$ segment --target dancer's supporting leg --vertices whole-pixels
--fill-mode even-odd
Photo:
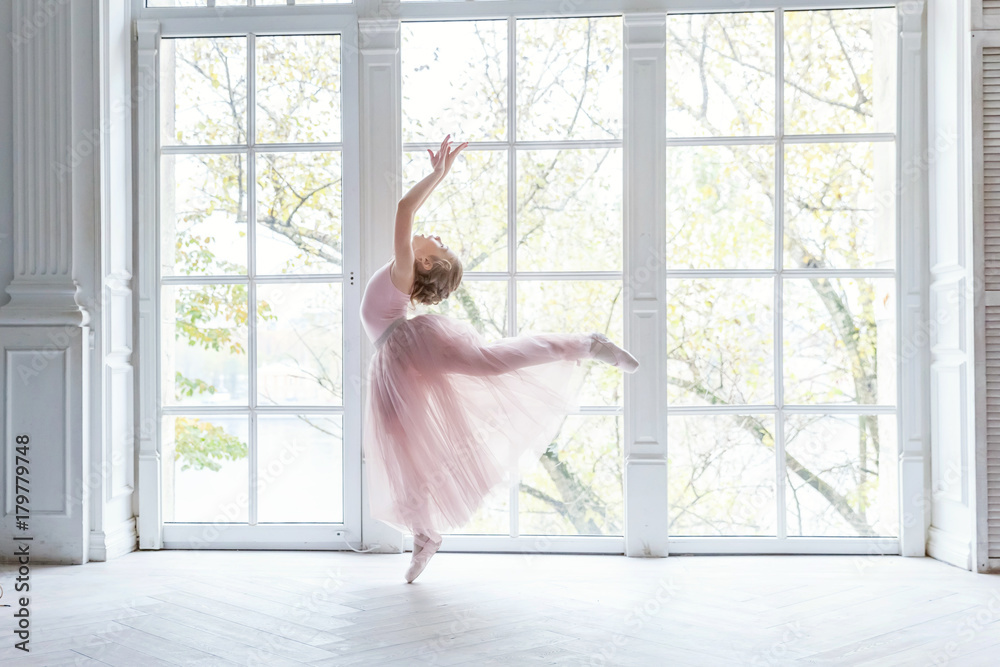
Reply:
[[[432,556],[435,554],[442,543],[443,538],[439,535],[435,539],[421,533],[414,534],[414,547],[410,564],[405,575],[406,581],[410,584],[423,571]]]
[[[426,508],[426,497],[416,513],[417,519],[413,529],[413,548],[410,564],[405,574],[406,582],[411,583],[423,571],[430,559],[440,547],[443,541],[443,537],[431,527]]]
[[[413,547],[410,564],[405,574],[406,581],[410,583],[422,572],[430,559],[442,544],[443,539],[440,533],[433,528],[429,510],[430,494],[429,482],[412,474],[405,478],[401,500],[406,516],[405,521],[410,527],[413,534]]]

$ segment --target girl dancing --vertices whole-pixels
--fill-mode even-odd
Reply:
[[[448,297],[460,284],[464,273],[460,257],[437,236],[412,235],[413,216],[443,178],[468,142],[452,147],[449,134],[436,153],[428,149],[432,171],[398,201],[394,239],[394,256],[371,276],[361,302],[361,321],[376,350],[370,362],[364,425],[364,447],[371,516],[414,536],[412,557],[405,579],[412,583],[442,544],[441,531],[458,528],[472,516],[486,495],[518,468],[521,458],[539,457],[547,448],[568,411],[576,406],[578,387],[569,379],[581,359],[595,358],[631,373],[638,369],[638,360],[600,333],[567,333],[523,334],[487,344],[477,330],[463,320],[427,313],[406,318],[409,307],[417,303],[433,305]]]

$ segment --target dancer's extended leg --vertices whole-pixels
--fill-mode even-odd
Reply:
[[[530,335],[524,334],[479,347],[446,349],[436,362],[445,372],[484,376],[500,374],[526,367],[559,360],[577,360],[591,357],[592,338],[590,334],[551,333]]]

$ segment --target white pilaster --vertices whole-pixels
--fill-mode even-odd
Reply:
[[[149,352],[136,360],[139,396],[136,435],[139,444],[138,471],[139,512],[137,525],[140,549],[162,549],[162,519],[158,407],[159,395],[156,377],[156,368],[158,349],[156,311],[157,298],[158,233],[141,233],[136,235],[139,241],[137,285],[138,295],[138,347]],[[156,84],[158,63],[159,22],[139,19],[136,23],[137,57],[136,91],[143,91],[142,95],[136,94],[137,110],[137,215],[142,224],[153,225],[157,219],[156,201],[159,127],[157,115],[159,104]]]
[[[626,347],[641,361],[639,371],[625,377],[625,552],[627,556],[668,556],[668,529],[665,349],[659,333],[666,324],[665,224],[665,139],[663,122],[666,102],[665,17],[662,13],[624,15],[625,59],[624,65],[625,107],[624,159],[625,225],[624,307]]]
[[[903,339],[927,344],[928,352],[908,360],[904,348],[901,387],[911,418],[903,422],[901,472],[915,481],[919,469],[926,473],[922,497],[902,497],[903,529],[901,547],[903,555],[922,555],[920,539],[925,539],[927,555],[970,570],[974,556],[972,470],[973,417],[971,413],[974,373],[970,335],[972,262],[966,194],[969,172],[964,166],[968,156],[963,135],[969,131],[967,93],[967,2],[950,0],[932,0],[900,4],[903,77],[910,82],[911,97],[901,99],[901,216],[903,232],[926,229],[926,243],[916,236],[902,249],[903,267],[915,285],[916,276],[927,282],[926,313],[921,329],[916,329],[904,310]],[[919,378],[914,367],[927,365],[927,417],[914,411]],[[927,123],[920,145],[907,145],[906,139],[915,135],[913,128],[922,121]],[[925,20],[927,35],[926,55],[920,38]],[[924,523],[906,521],[910,516],[922,519]],[[926,120],[919,112],[926,107]],[[924,54],[927,70],[922,71]]]
[[[360,130],[361,198],[362,261],[360,283],[366,284],[372,273],[391,257],[395,207],[402,193],[401,158],[402,154],[401,131],[400,24],[398,18],[359,18],[360,76]],[[404,536],[398,531],[372,518],[369,513],[367,473],[362,460],[362,537],[364,548],[379,546],[375,551],[393,553],[402,552]],[[367,337],[359,334],[362,341],[362,400],[366,400],[368,363],[374,350]]]
[[[75,205],[74,187],[88,188],[88,171],[76,168],[94,152],[100,133],[87,134],[74,127],[75,94],[91,84],[90,80],[74,81],[73,40],[92,37],[79,21],[88,17],[91,2],[71,3],[66,0],[13,0],[13,32],[10,38],[13,51],[14,215],[14,279],[6,289],[12,300],[0,309],[0,324],[39,325],[86,325],[89,313],[81,307],[73,260],[73,229]]]
[[[99,0],[99,114],[101,131],[100,154],[100,260],[101,290],[98,296],[99,333],[98,351],[102,370],[93,377],[95,418],[89,475],[93,489],[89,560],[103,561],[136,550],[137,538],[132,501],[135,487],[134,422],[134,376],[132,362],[133,335],[132,264],[132,166],[131,100],[132,30],[129,4],[117,0]]]
[[[900,53],[899,76],[904,95],[899,102],[897,135],[899,139],[898,153],[900,162],[898,194],[900,302],[899,315],[899,394],[901,421],[899,436],[899,551],[902,556],[924,556],[930,517],[925,503],[929,466],[927,458],[930,419],[927,407],[930,400],[926,392],[926,373],[929,340],[926,328],[926,232],[927,228],[926,147],[924,113],[927,97],[924,82],[922,17],[925,3],[920,2],[902,4],[898,11],[900,34]]]

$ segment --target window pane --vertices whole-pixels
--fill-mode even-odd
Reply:
[[[869,143],[850,143],[787,145],[785,151],[786,211],[785,234],[785,268],[895,268],[895,144],[891,142]]]
[[[248,420],[246,416],[203,415],[193,416],[168,416],[163,417],[161,442],[163,459],[162,474],[162,492],[163,522],[247,523],[249,514],[248,451]]]
[[[590,416],[568,415],[549,448],[536,464],[521,472],[519,502],[519,532],[523,535],[623,535],[623,418],[619,416]]]
[[[883,376],[896,373],[895,346],[895,283],[893,278],[816,278],[812,279],[787,279],[784,283],[784,403],[789,404],[806,404],[839,403],[895,405],[895,383],[887,379],[888,387],[882,387],[876,369],[882,369]]]
[[[774,417],[770,415],[749,415],[668,416],[668,449],[670,534],[680,536],[776,536],[776,522],[774,436]]]
[[[517,309],[518,333],[579,333],[602,332],[619,345],[623,344],[622,281],[608,280],[570,281],[566,280],[546,281],[517,281]],[[595,360],[581,360],[584,377],[579,399],[580,405],[622,405],[623,374],[620,369]]]
[[[623,90],[622,63],[622,21],[620,17],[596,18],[525,19],[517,21],[517,140],[604,139],[621,138]]]
[[[667,269],[731,269],[772,268],[774,264],[774,147],[767,146],[692,146],[670,147],[667,151]]]
[[[774,45],[774,15],[770,12],[747,13],[679,14],[667,16],[667,137],[774,135],[775,92],[774,79],[775,50]]]
[[[401,29],[402,107],[402,136],[404,142],[429,141],[439,143],[449,132],[455,141],[505,140],[507,128],[507,30],[505,21],[454,21],[450,22],[404,22]]]
[[[414,312],[419,313],[429,312],[441,314],[468,322],[482,335],[485,341],[492,342],[509,335],[507,323],[507,300],[508,290],[506,281],[463,280],[462,284],[448,298],[433,307],[418,303]]]
[[[482,501],[475,514],[462,526],[448,534],[468,535],[473,534],[510,535],[510,509],[509,504],[510,490],[507,485],[499,484]]]
[[[343,401],[342,371],[343,353],[343,307],[342,288],[339,283],[259,284],[257,291],[258,340],[257,347],[257,391],[259,404],[302,405],[341,405]]]
[[[341,154],[337,152],[260,153],[256,155],[257,191],[257,258],[256,271],[258,275],[297,273],[306,274],[342,272],[342,177]]]
[[[792,536],[898,536],[897,466],[897,415],[811,415],[793,414],[787,416],[785,424],[787,535]]]
[[[683,405],[706,405],[760,403],[770,404],[774,402],[773,346],[773,280],[769,278],[748,278],[744,279],[667,279],[667,327],[668,403]]]
[[[557,150],[519,151],[517,155],[517,226],[518,246],[517,269],[522,271],[621,270],[623,261],[622,232],[622,154],[620,149],[600,149],[580,150]]]
[[[258,415],[257,462],[258,496],[257,520],[262,523],[283,522],[344,522],[342,419],[340,415],[300,415]]]
[[[247,286],[243,284],[214,284],[194,286],[162,286],[160,310],[162,399],[165,405],[248,405],[248,375]]]
[[[455,161],[449,175],[427,199],[415,218],[413,233],[439,234],[444,244],[457,253],[462,260],[464,273],[476,271],[506,271],[508,266],[507,183],[507,151],[483,151],[466,149]],[[404,193],[431,172],[427,151],[403,153]]]
[[[198,155],[163,155],[161,163],[160,216],[161,259],[161,275],[245,275],[247,271],[246,208],[246,154],[202,154]]]
[[[785,132],[789,134],[812,133],[894,132],[896,112],[896,71],[897,41],[896,8],[808,11],[789,11],[784,13],[784,108]]]
[[[339,35],[299,35],[295,36],[257,36],[256,41],[256,129],[258,141],[283,143],[304,142],[339,142],[341,135],[341,73],[340,50],[341,39]]]
[[[163,145],[190,144],[241,144],[246,142],[247,112],[247,41],[245,37],[161,39],[160,69],[161,141]]]

